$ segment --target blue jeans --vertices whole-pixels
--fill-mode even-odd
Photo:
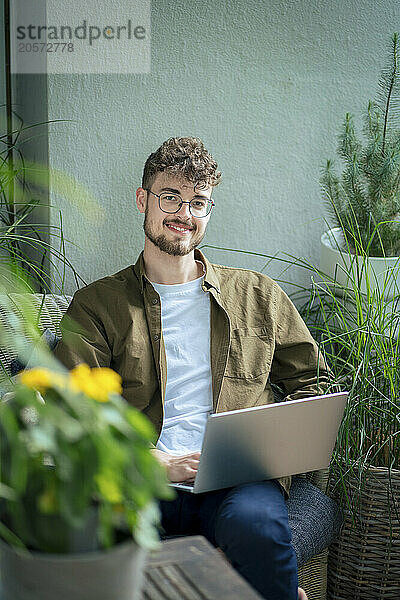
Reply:
[[[272,480],[241,485],[231,488],[200,494],[177,491],[177,499],[170,501],[160,501],[162,526],[166,535],[203,535],[214,545],[220,547],[235,568],[267,600],[297,600],[297,562],[294,550],[291,544],[291,534],[288,524],[287,509],[283,490],[278,482]]]

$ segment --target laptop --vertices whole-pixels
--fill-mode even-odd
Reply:
[[[213,414],[208,417],[198,469],[194,482],[171,483],[172,487],[197,494],[251,482],[265,480],[327,468],[329,465],[348,395],[347,391],[308,398]]]

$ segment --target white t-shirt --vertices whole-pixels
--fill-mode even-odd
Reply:
[[[195,280],[182,284],[165,285],[151,282],[154,288],[160,296],[161,306],[162,329],[167,361],[167,377],[163,427],[156,447],[170,454],[179,455],[201,450],[207,418],[212,410],[212,382],[210,352],[210,295],[202,290],[203,276]]]

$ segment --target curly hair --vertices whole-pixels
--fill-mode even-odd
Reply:
[[[157,173],[166,171],[167,173],[189,181],[196,187],[217,186],[220,182],[221,176],[221,172],[217,170],[217,164],[213,158],[205,148],[201,139],[194,137],[172,137],[167,140],[153,153],[147,158],[143,172],[142,183],[142,187],[146,189],[150,188],[153,183]]]

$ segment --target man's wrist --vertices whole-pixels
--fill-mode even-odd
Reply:
[[[157,459],[160,462],[166,467],[170,464],[171,456],[164,452],[156,448],[152,448],[151,451]]]

